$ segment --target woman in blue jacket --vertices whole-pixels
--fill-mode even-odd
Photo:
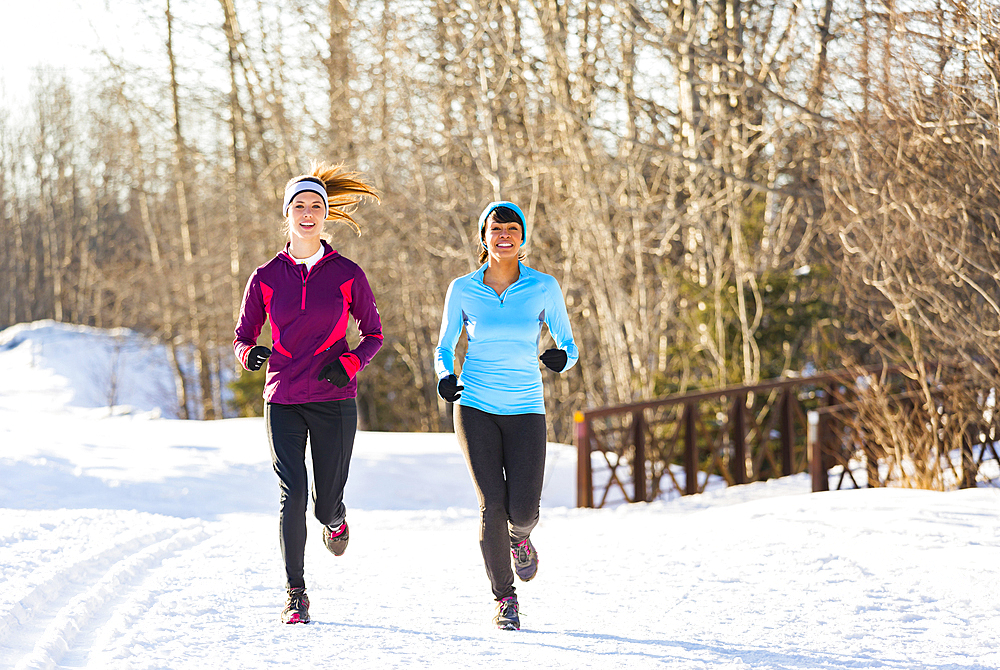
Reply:
[[[266,427],[280,490],[279,536],[285,567],[288,598],[280,619],[286,623],[308,623],[310,619],[304,577],[304,555],[309,484],[305,461],[307,436],[312,455],[314,513],[323,526],[323,541],[328,550],[338,556],[344,554],[349,537],[343,498],[357,425],[357,373],[367,365],[382,345],[381,323],[374,297],[362,268],[330,247],[322,238],[327,220],[340,220],[359,230],[346,208],[366,197],[378,199],[374,190],[340,167],[318,164],[310,174],[290,179],[284,191],[283,207],[288,243],[272,260],[254,270],[247,284],[234,339],[234,351],[246,370],[257,370],[268,364],[264,390]],[[357,323],[361,341],[351,350],[345,336],[351,315]],[[272,349],[256,344],[265,320],[271,321]]]
[[[496,624],[501,629],[519,629],[520,625],[511,562],[518,577],[525,582],[537,575],[538,555],[529,537],[538,520],[546,450],[545,410],[539,359],[550,370],[559,373],[575,365],[578,355],[561,290],[555,278],[524,265],[521,247],[525,244],[526,220],[520,208],[510,201],[491,202],[479,216],[480,269],[454,280],[448,289],[435,360],[439,395],[448,402],[455,402],[454,420],[456,433],[467,461],[481,506],[480,544],[497,607]],[[464,328],[469,342],[460,377],[455,375],[455,347]],[[557,346],[537,356],[544,323]]]

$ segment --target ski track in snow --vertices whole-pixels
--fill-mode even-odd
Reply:
[[[60,552],[45,563],[31,566],[32,572],[21,597],[13,603],[6,603],[0,623],[0,648],[20,659],[12,666],[18,670],[54,668],[73,646],[82,633],[114,610],[122,595],[138,584],[167,557],[196,543],[205,536],[202,524],[169,520],[157,527],[149,527],[139,519],[130,519],[129,527],[105,523],[112,543],[101,542],[97,548],[81,547],[82,552],[72,551]],[[88,527],[93,520],[79,515],[67,515],[66,525],[41,524],[41,532],[71,546],[81,540],[77,532]],[[30,527],[21,526],[9,535],[23,538],[16,545],[7,543],[0,555],[5,565],[28,563],[16,557],[28,537],[37,538]],[[31,524],[33,514],[25,514],[21,520]]]

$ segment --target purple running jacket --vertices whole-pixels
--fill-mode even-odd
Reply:
[[[381,323],[374,297],[364,273],[359,266],[322,242],[325,254],[309,271],[290,256],[287,247],[270,261],[255,270],[247,284],[235,333],[234,351],[246,369],[248,353],[256,343],[266,318],[271,321],[272,354],[268,361],[263,397],[268,403],[295,404],[336,400],[357,397],[356,373],[367,365],[382,345]],[[338,358],[351,378],[347,386],[340,388],[318,377],[324,366]],[[350,314],[357,322],[361,338],[357,347],[351,351],[345,338]]]

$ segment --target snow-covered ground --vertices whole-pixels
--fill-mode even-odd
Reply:
[[[542,557],[537,579],[518,585],[523,631],[493,630],[491,593],[478,549],[476,499],[453,435],[359,433],[347,493],[352,538],[347,554],[337,559],[323,549],[314,518],[305,561],[313,624],[290,626],[278,623],[284,592],[277,528],[277,489],[261,419],[190,422],[166,419],[170,381],[156,347],[139,347],[126,356],[110,342],[134,341],[130,336],[42,322],[0,332],[0,668],[455,668],[514,667],[537,668],[986,669],[1000,669],[1000,491],[990,488],[944,493],[891,489],[810,494],[807,476],[721,490],[679,500],[601,510],[574,509],[575,453],[565,445],[550,445],[541,522],[532,537]],[[114,412],[107,408],[109,370],[118,381]]]

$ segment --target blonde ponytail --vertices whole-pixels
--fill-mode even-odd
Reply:
[[[347,170],[343,164],[334,165],[326,162],[313,162],[310,173],[295,177],[289,181],[286,187],[308,177],[318,178],[325,184],[329,208],[326,221],[341,221],[350,227],[360,236],[362,231],[352,215],[360,203],[367,197],[377,202],[381,202],[377,190],[360,180],[361,173]]]

